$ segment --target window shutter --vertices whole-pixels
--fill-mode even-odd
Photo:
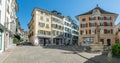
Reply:
[[[82,36],[82,29],[80,32]]]

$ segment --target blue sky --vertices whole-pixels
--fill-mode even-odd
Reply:
[[[108,11],[111,12],[115,13],[120,14],[120,0],[17,0],[18,4],[19,10],[17,13],[17,15],[21,24],[21,28],[25,29],[23,30],[28,30],[27,24],[30,22],[31,18],[31,14],[33,10],[35,7],[39,8],[43,8],[43,9],[51,11],[53,10],[57,10],[57,11],[62,13],[63,16],[70,16],[75,20],[78,22],[75,17],[75,16],[86,12],[94,8],[94,6],[95,8],[97,3],[99,6],[100,7],[103,9]],[[116,24],[120,22],[120,17],[119,15],[115,23]]]

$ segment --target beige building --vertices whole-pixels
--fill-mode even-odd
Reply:
[[[63,30],[62,26],[63,22],[62,24],[62,17],[59,12],[58,14],[56,11],[52,11],[52,12],[45,10],[36,8],[33,10],[32,17],[32,18],[29,24],[28,23],[29,31],[29,38],[30,42],[31,42],[36,45],[41,44],[45,44],[43,45],[48,44],[60,44],[56,42],[61,42],[62,40],[61,41],[61,36],[60,36],[62,33],[62,28]]]
[[[29,35],[30,33],[29,38],[30,42],[33,42],[33,44],[37,45],[41,43],[43,44],[45,42],[49,42],[51,38],[50,39],[51,35],[51,16],[49,11],[41,9],[36,8],[33,10],[32,17],[32,18],[29,24],[28,23],[29,29]]]
[[[80,21],[80,28],[79,30],[80,34],[79,38],[80,42],[79,44],[88,45],[98,43],[102,43],[102,44],[110,46],[111,44],[115,43],[115,35],[113,31],[114,29],[114,23],[118,15],[119,14],[112,13],[104,10],[99,7],[98,8],[98,4],[95,8],[83,14],[81,14],[75,17]]]
[[[63,16],[60,15],[62,14],[56,11],[52,11],[51,13],[52,17],[52,39],[53,45],[62,45],[63,43],[63,28],[64,30],[63,25]]]

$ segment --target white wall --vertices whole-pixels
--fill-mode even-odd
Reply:
[[[0,23],[1,24],[4,26],[5,18],[5,4],[6,0],[1,0],[0,9],[1,12]],[[4,31],[2,34],[2,50],[0,50],[0,52],[3,52],[4,48]]]

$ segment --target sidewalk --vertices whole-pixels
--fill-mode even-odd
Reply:
[[[85,62],[84,63],[120,63],[120,59],[118,58],[113,58],[115,57],[109,58],[105,55],[102,55],[102,52],[96,53],[95,53],[81,52],[77,51],[77,49],[73,47],[74,48],[72,48],[75,53],[81,57],[85,58],[86,59],[88,60]],[[92,61],[93,62],[91,62],[91,61]]]
[[[0,53],[0,63],[3,63],[9,56],[16,47],[14,44],[12,47],[11,45],[8,49],[7,48],[5,52]]]

